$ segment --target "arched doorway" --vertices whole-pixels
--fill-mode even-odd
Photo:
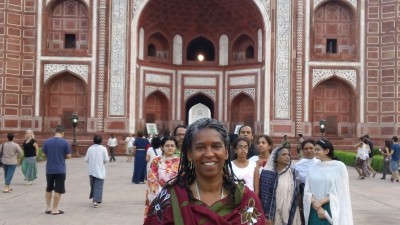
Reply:
[[[199,103],[190,108],[189,110],[188,123],[189,125],[196,121],[197,120],[203,118],[211,118],[211,111],[206,105]]]
[[[325,135],[330,136],[351,136],[353,132],[352,133],[350,124],[354,123],[356,119],[356,115],[355,111],[356,107],[355,95],[351,87],[344,82],[336,78],[332,78],[321,83],[314,89],[313,96],[312,116],[314,124],[313,134],[320,135],[319,122],[321,119],[325,119],[327,123]],[[344,129],[341,129],[341,124],[348,124],[348,126],[344,126]]]
[[[87,94],[87,85],[80,79],[76,76],[68,72],[64,72],[56,76],[52,79],[47,82],[45,89],[45,117],[61,118],[61,123],[67,128],[73,128],[70,119],[71,115],[75,114],[79,116],[79,127],[86,127],[85,121],[86,121],[88,107]]]
[[[144,110],[145,120],[146,123],[156,123],[158,130],[162,132],[163,131],[167,129],[168,129],[169,114],[170,110],[169,106],[169,102],[166,96],[159,91],[156,91],[148,96],[146,99],[144,106]]]
[[[203,110],[205,105],[209,110],[210,112],[210,114],[209,118],[214,118],[214,103],[210,98],[203,94],[200,93],[193,96],[186,101],[185,116],[185,123],[188,124],[189,122],[189,112],[191,108],[199,104],[203,104]]]
[[[230,122],[231,126],[229,127],[234,127],[239,124],[243,124],[250,125],[254,130],[255,114],[256,110],[254,102],[249,96],[243,93],[241,93],[232,100],[231,105],[231,113]]]

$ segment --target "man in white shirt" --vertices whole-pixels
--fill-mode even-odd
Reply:
[[[118,144],[117,140],[114,136],[114,134],[111,134],[111,136],[108,140],[108,144],[110,152],[110,160],[109,160],[110,162],[115,161],[113,162],[117,161],[115,159],[115,152]]]
[[[90,189],[91,187],[89,199],[93,199],[93,207],[98,208],[100,203],[102,203],[102,197],[104,180],[106,177],[105,164],[109,161],[108,156],[107,149],[101,145],[102,137],[96,134],[93,139],[94,145],[90,146],[85,156],[85,160],[88,164],[88,169],[90,181]]]
[[[132,134],[131,132],[128,137],[127,136],[125,140],[126,146],[127,162],[131,162],[132,160],[133,147],[133,143],[135,139]]]

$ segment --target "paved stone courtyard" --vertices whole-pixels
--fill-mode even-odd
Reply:
[[[126,157],[117,157],[117,162],[108,164],[107,176],[104,187],[103,204],[98,208],[94,208],[88,198],[89,194],[89,183],[86,164],[83,158],[74,158],[67,161],[67,167],[66,194],[61,197],[60,209],[65,211],[65,215],[48,215],[44,213],[46,207],[44,198],[45,192],[45,162],[38,163],[38,178],[32,186],[26,186],[19,166],[16,171],[11,185],[13,189],[13,193],[0,193],[0,224],[14,225],[29,224],[58,224],[79,225],[102,224],[137,225],[143,223],[143,212],[146,186],[142,184],[135,185],[131,183],[133,164],[126,162]],[[350,176],[351,194],[355,225],[399,224],[400,215],[400,184],[394,184],[379,179],[382,174],[377,174],[375,178],[369,178],[365,180],[358,180],[355,168],[348,167]],[[4,181],[4,171],[0,169],[0,181],[3,187]]]

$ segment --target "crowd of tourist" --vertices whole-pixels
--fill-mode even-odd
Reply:
[[[300,160],[293,162],[291,155],[291,144],[285,134],[280,145],[274,146],[272,138],[267,135],[259,135],[253,145],[253,132],[251,126],[245,125],[240,128],[237,135],[229,134],[222,124],[215,120],[203,118],[186,127],[181,125],[174,129],[173,134],[155,135],[149,140],[142,131],[138,131],[136,137],[130,133],[124,142],[128,163],[134,158],[132,182],[136,184],[145,183],[147,186],[145,208],[145,224],[269,224],[277,225],[332,224],[337,225],[353,223],[347,167],[335,157],[334,145],[326,139],[315,140],[306,139],[299,134],[296,149]],[[54,137],[45,141],[42,148],[47,159],[46,166],[46,214],[58,215],[64,213],[58,206],[62,195],[65,191],[66,166],[64,161],[72,156],[70,146],[63,137],[65,128],[61,125],[56,127]],[[10,184],[20,156],[25,155],[21,167],[27,185],[31,185],[36,178],[37,172],[36,159],[39,147],[32,130],[27,130],[23,144],[23,149],[13,141],[15,135],[8,133],[7,140],[0,147],[1,161],[3,165],[5,180],[3,193],[9,193],[13,191]],[[112,133],[107,143],[108,149],[102,145],[102,136],[95,135],[85,157],[88,167],[90,190],[89,197],[96,209],[102,202],[103,187],[106,176],[106,163],[114,161],[118,142]],[[391,174],[390,182],[399,183],[399,174],[400,146],[395,135],[391,140],[387,140],[380,151],[383,157],[383,175],[381,179],[386,179],[386,174]],[[364,135],[354,147],[357,152],[355,167],[360,179],[375,177],[376,173],[370,166],[374,152],[373,144],[368,135]]]

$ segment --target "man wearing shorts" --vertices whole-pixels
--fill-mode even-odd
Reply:
[[[47,156],[46,169],[46,178],[47,182],[46,193],[46,201],[47,207],[45,213],[55,215],[63,214],[64,212],[58,209],[58,205],[62,194],[66,193],[65,192],[65,188],[66,168],[65,159],[71,158],[71,149],[69,143],[63,138],[64,136],[65,127],[61,125],[58,125],[55,130],[55,136],[45,141],[42,148],[43,152]],[[53,197],[53,205],[51,208],[51,200]]]

